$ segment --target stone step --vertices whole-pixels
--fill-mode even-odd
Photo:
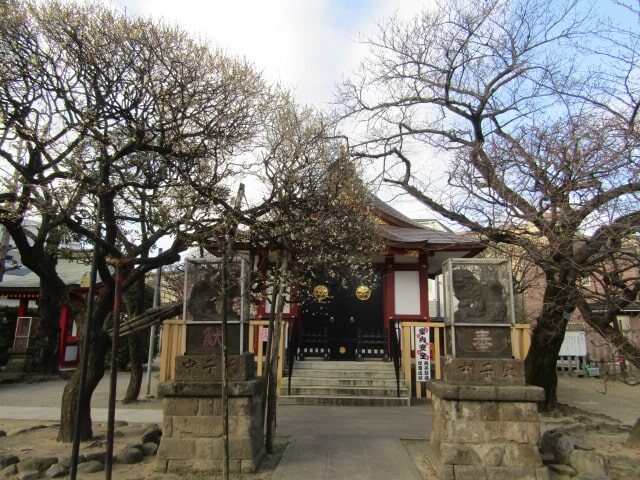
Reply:
[[[331,369],[327,370],[297,369],[294,367],[292,378],[343,378],[355,378],[378,379],[395,379],[395,373],[393,370],[389,371],[372,371],[366,370],[362,371],[350,370],[343,370],[345,371]],[[287,372],[285,372],[285,376],[287,376]]]
[[[410,406],[410,399],[407,397],[372,397],[350,396],[331,396],[287,395],[278,396],[278,403],[282,405],[310,405],[343,406],[387,406],[391,407],[406,406]]]
[[[333,377],[297,376],[293,375],[291,380],[292,386],[328,386],[347,387],[351,386],[370,387],[375,387],[396,388],[396,381],[395,377],[391,378],[360,378]],[[401,378],[400,383],[401,387],[405,384]],[[284,377],[283,381],[286,382],[288,381],[287,377]]]
[[[306,369],[315,370],[335,370],[344,371],[348,370],[365,371],[394,371],[393,362],[387,362],[371,360],[367,361],[334,361],[312,360],[294,361],[294,371]]]
[[[354,396],[377,397],[395,397],[397,392],[395,388],[373,387],[346,387],[324,386],[291,386],[291,395],[316,396],[327,396],[332,397],[343,396],[356,397]],[[401,386],[400,392],[401,396],[408,396],[408,390]],[[282,393],[288,392],[287,384],[282,384]]]

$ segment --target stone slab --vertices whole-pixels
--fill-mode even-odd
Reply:
[[[169,397],[175,396],[182,397],[214,397],[222,395],[222,384],[219,382],[197,382],[175,381],[168,381],[158,385],[158,396]],[[252,396],[262,392],[266,381],[266,377],[259,377],[253,380],[237,381],[229,381],[229,396],[233,397]]]
[[[509,386],[521,386],[525,385],[524,373],[524,361],[513,359],[489,359],[467,358],[456,358],[448,356],[444,358],[442,374],[442,380],[451,384],[458,385],[486,385]]]
[[[222,378],[222,359],[221,355],[185,355],[176,357],[176,368],[175,380],[179,381],[212,382],[220,382]],[[251,353],[246,353],[239,355],[229,355],[227,363],[227,376],[230,381],[235,381],[248,380],[255,377],[255,367],[254,358]]]
[[[210,355],[215,354],[220,355],[222,347],[222,326],[220,322],[210,322],[206,323],[186,323],[186,351],[187,355]],[[244,328],[244,336],[245,348],[248,337],[248,326],[237,323],[229,323],[227,326],[227,336],[228,354],[233,355],[240,354],[240,334],[241,328]]]
[[[456,357],[463,358],[504,358],[509,359],[512,355],[510,323],[504,326],[484,326],[454,325],[455,351]]]
[[[456,385],[445,382],[441,380],[433,380],[427,383],[427,390],[439,398],[450,400],[502,401],[521,402],[527,401],[532,402],[538,402],[544,400],[544,388],[526,385],[520,386],[492,386],[470,385]]]

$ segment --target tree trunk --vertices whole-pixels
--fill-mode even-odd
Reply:
[[[144,343],[148,337],[146,330],[132,334],[128,337],[130,361],[130,374],[129,383],[124,397],[122,401],[123,404],[131,403],[137,401],[139,397],[144,371],[143,364],[145,359],[144,350]]]
[[[56,282],[47,281],[40,280],[40,295],[39,306],[40,326],[38,338],[38,343],[39,347],[37,361],[37,371],[46,374],[53,374],[58,372],[59,363],[58,358],[60,331],[60,314],[64,292]]]
[[[148,335],[146,330],[131,335],[128,339],[129,346],[130,366],[130,377],[128,386],[124,397],[122,403],[126,404],[137,401],[139,397],[143,377],[144,349],[144,344]],[[145,278],[141,277],[136,286],[135,308],[134,316],[142,315],[145,310]]]
[[[525,360],[525,377],[528,384],[543,387],[545,391],[545,398],[541,406],[544,411],[553,410],[557,405],[557,388],[558,380],[556,367],[557,359],[564,337],[567,323],[571,313],[576,308],[570,305],[569,296],[564,285],[548,284],[545,289],[543,309],[533,330],[530,349]]]
[[[640,418],[638,418],[631,431],[624,445],[629,448],[640,449]]]
[[[276,424],[277,390],[277,377],[278,371],[280,338],[282,327],[282,315],[284,307],[284,292],[286,272],[288,265],[288,259],[286,251],[282,259],[280,269],[278,276],[276,304],[272,306],[276,313],[271,351],[269,370],[269,375],[266,423],[265,446],[267,453],[273,453],[273,442],[275,434]]]
[[[90,344],[86,383],[85,400],[81,406],[81,425],[79,435],[81,441],[92,439],[91,404],[91,398],[94,391],[104,374],[105,368],[105,359],[108,348],[108,337],[100,328],[97,335]],[[62,397],[61,417],[57,440],[61,442],[73,442],[74,416],[77,407],[78,391],[80,380],[80,369],[77,369],[65,386]]]
[[[83,403],[81,407],[81,423],[79,435],[80,440],[84,441],[92,438],[92,430],[90,409],[93,392],[104,375],[106,355],[110,346],[109,337],[103,329],[105,320],[110,313],[114,294],[112,283],[103,282],[101,294],[97,300],[93,318],[89,347],[85,394]],[[57,440],[63,442],[73,442],[74,416],[78,402],[78,392],[80,380],[80,368],[78,368],[65,386],[62,397],[61,408],[61,417]],[[79,358],[82,358],[82,351],[83,339],[85,334],[86,310],[87,306],[83,304],[81,314],[76,315],[78,332]]]

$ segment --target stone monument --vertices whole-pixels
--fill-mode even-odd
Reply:
[[[510,268],[509,261],[494,259],[449,259],[443,266],[444,281],[447,294],[445,305],[445,351],[442,380],[433,380],[426,386],[432,394],[434,419],[428,454],[429,461],[440,480],[548,480],[548,471],[543,465],[538,449],[540,434],[537,405],[544,397],[544,389],[525,385],[523,361],[512,359],[510,329],[514,320]]]
[[[40,319],[36,317],[18,317],[16,324],[13,347],[8,350],[8,361],[5,367],[0,373],[0,380],[7,381],[11,381],[18,380],[26,374],[34,371],[36,366],[37,357],[39,349],[38,344],[38,339],[40,323]]]
[[[164,473],[191,474],[222,473],[223,452],[222,425],[222,330],[220,324],[216,264],[212,262],[191,262],[187,264],[185,284],[186,354],[176,358],[175,379],[158,385],[158,394],[163,397],[163,433],[157,456],[157,470]],[[239,301],[234,285],[228,292],[230,300],[230,318],[237,320],[228,326],[229,353],[227,371],[229,387],[229,468],[231,472],[254,473],[265,454],[261,405],[265,379],[255,377],[255,367],[252,354],[246,352],[246,337],[243,333],[245,308],[238,308],[234,314],[232,304]],[[237,294],[242,296],[244,286],[238,282]]]

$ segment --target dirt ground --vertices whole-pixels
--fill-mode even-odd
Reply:
[[[71,456],[71,445],[60,443],[55,440],[57,433],[58,423],[29,420],[0,420],[0,428],[6,432],[8,436],[0,438],[0,455],[11,454],[16,455],[20,458],[35,457],[57,457],[61,459]],[[113,468],[113,478],[117,480],[178,480],[183,478],[170,474],[161,474],[154,471],[156,463],[156,456],[148,456],[141,463],[129,465],[114,463]],[[264,459],[258,473],[250,475],[232,475],[231,478],[239,480],[270,480],[287,444],[287,437],[277,437],[275,444],[275,452]],[[114,450],[116,454],[125,445],[139,443],[141,436],[146,426],[137,422],[116,428]],[[80,454],[100,453],[106,451],[106,423],[94,423],[94,440],[81,443]],[[92,480],[104,478],[104,471],[91,474],[78,474],[78,479]],[[5,478],[18,479],[18,475]],[[197,479],[199,477],[190,475],[189,478]],[[213,478],[210,474],[207,479]]]

